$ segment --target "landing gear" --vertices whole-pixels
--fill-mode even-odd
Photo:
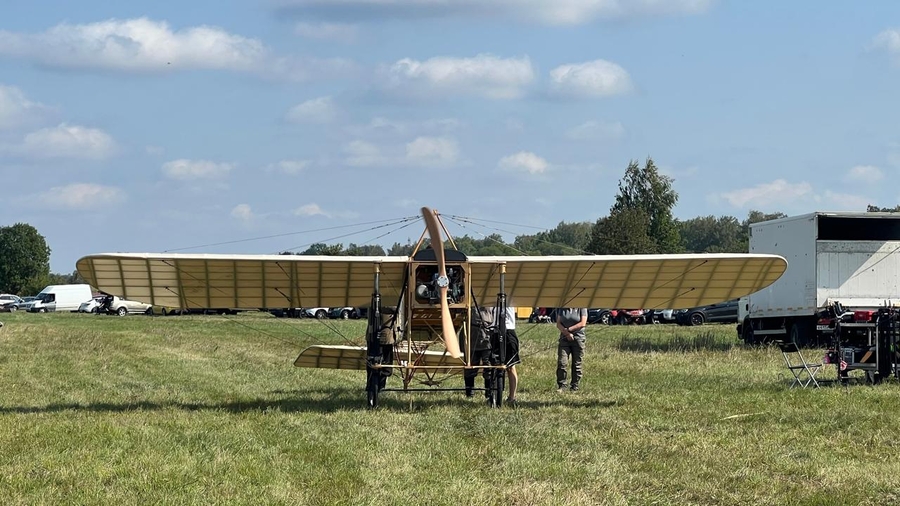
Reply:
[[[488,395],[487,399],[488,405],[492,408],[498,408],[502,407],[503,394],[505,389],[505,378],[506,374],[505,370],[499,369],[491,369],[488,384]]]

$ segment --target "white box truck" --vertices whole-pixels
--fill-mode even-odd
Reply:
[[[68,285],[50,285],[46,287],[37,295],[35,299],[24,306],[27,311],[32,312],[71,311],[77,311],[80,305],[84,302],[92,299],[92,291],[90,285],[86,284],[72,284]]]
[[[788,267],[783,276],[769,287],[741,299],[739,305],[738,336],[747,343],[758,343],[770,340],[790,340],[802,345],[830,342],[836,323],[867,323],[878,310],[900,300],[900,213],[813,212],[808,214],[757,223],[750,226],[749,253],[775,253],[787,259]]]

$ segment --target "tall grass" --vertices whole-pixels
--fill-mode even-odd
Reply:
[[[384,394],[378,411],[364,410],[363,374],[346,371],[296,369],[290,364],[302,348],[310,343],[359,341],[363,323],[273,319],[264,315],[115,318],[87,314],[0,315],[6,325],[0,332],[0,497],[2,504],[728,504],[896,504],[900,499],[897,383],[792,391],[777,349],[738,346],[733,326],[675,327],[589,327],[583,391],[561,394],[555,391],[555,329],[550,325],[519,324],[523,357],[519,406],[493,410],[458,393]]]

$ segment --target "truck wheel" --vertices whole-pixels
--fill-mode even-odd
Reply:
[[[753,330],[749,317],[742,322],[741,331],[741,337],[743,341],[747,345],[755,345],[760,344],[756,339]]]

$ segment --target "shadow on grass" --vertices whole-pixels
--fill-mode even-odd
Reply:
[[[735,343],[724,339],[713,331],[703,331],[693,335],[686,336],[678,334],[668,335],[662,338],[653,336],[631,335],[624,335],[616,346],[619,351],[646,353],[655,352],[686,352],[709,351],[725,352],[735,347]]]
[[[283,391],[271,392],[278,395],[301,394],[309,397],[298,397],[243,400],[217,403],[170,402],[139,401],[135,402],[55,403],[42,406],[0,406],[0,414],[40,414],[66,412],[124,413],[128,412],[170,410],[227,412],[235,414],[272,411],[283,412],[307,412],[330,413],[341,411],[367,411],[365,391],[343,389],[331,390]],[[489,409],[482,398],[469,399],[462,397],[436,397],[431,394],[447,393],[437,390],[433,392],[421,392],[409,393],[387,392],[381,394],[378,410],[399,411],[424,411],[447,407],[458,407],[462,409],[480,408]],[[589,398],[559,398],[560,399],[518,401],[512,408],[516,409],[537,409],[554,406],[591,409],[614,407],[622,403]],[[506,404],[503,409],[512,407]]]

